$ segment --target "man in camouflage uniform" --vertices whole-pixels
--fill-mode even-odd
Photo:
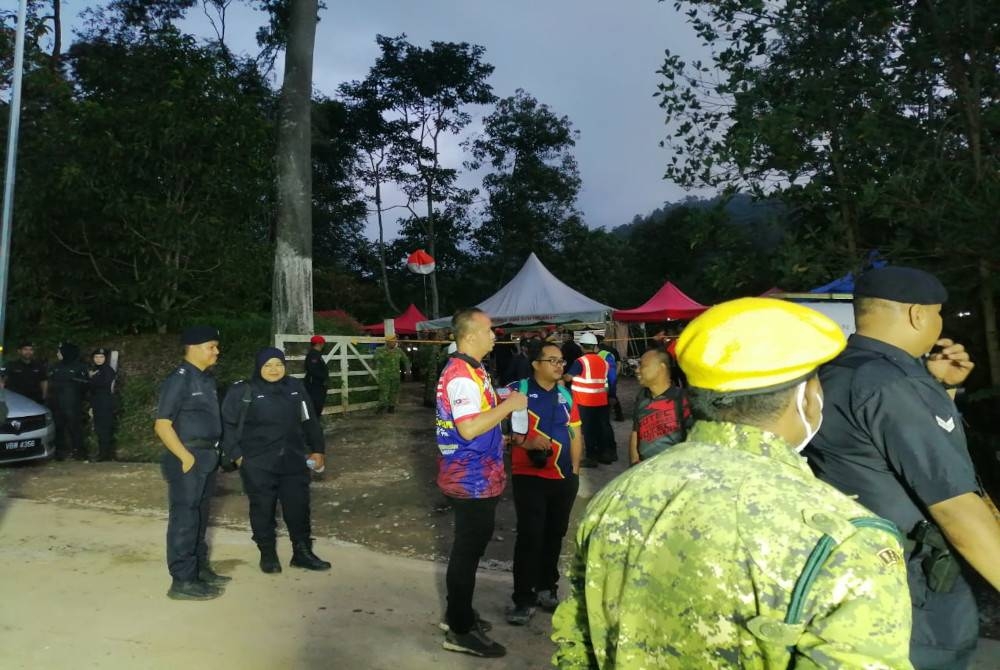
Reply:
[[[423,394],[422,398],[424,407],[431,408],[436,407],[436,389],[440,370],[445,358],[445,351],[438,332],[433,332],[430,337],[431,341],[420,346],[418,350],[419,362],[419,368],[423,376]]]
[[[908,658],[910,611],[902,549],[894,526],[814,477],[799,452],[817,431],[822,418],[822,392],[815,369],[843,349],[846,339],[832,320],[803,306],[771,299],[747,298],[716,306],[691,323],[681,336],[677,351],[690,383],[691,405],[698,420],[685,442],[627,471],[594,497],[577,532],[577,555],[570,573],[571,595],[554,614],[555,665],[561,668],[911,668]]]
[[[394,413],[400,386],[400,369],[403,365],[408,375],[411,370],[411,364],[405,353],[398,345],[398,338],[394,335],[386,335],[385,340],[385,345],[375,351],[373,360],[378,380],[379,394],[377,413],[383,412]]]

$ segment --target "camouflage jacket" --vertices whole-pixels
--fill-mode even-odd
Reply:
[[[576,556],[569,575],[571,594],[553,616],[554,665],[561,668],[791,668],[824,668],[909,669],[910,604],[901,547],[892,527],[856,527],[849,520],[875,517],[871,512],[814,477],[803,458],[779,437],[751,426],[701,421],[692,428],[687,441],[625,472],[594,497],[578,529]],[[801,604],[801,615],[787,619],[795,586],[818,544],[824,537],[830,557],[818,564],[814,583]]]
[[[385,346],[377,348],[374,354],[373,362],[376,369],[376,373],[380,379],[389,379],[398,378],[401,363],[408,372],[411,366],[409,359],[401,347],[390,349]]]

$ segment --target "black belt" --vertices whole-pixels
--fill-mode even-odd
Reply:
[[[202,440],[191,440],[187,441],[184,441],[184,445],[189,449],[215,449],[218,445],[218,441]]]

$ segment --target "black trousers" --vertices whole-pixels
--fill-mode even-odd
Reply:
[[[474,623],[474,616],[472,604],[479,561],[492,537],[495,521],[495,510],[499,501],[498,497],[475,499],[451,499],[454,512],[454,538],[446,575],[447,602],[446,621],[453,632],[463,634],[470,631]]]
[[[292,543],[307,542],[311,535],[310,502],[309,492],[310,472],[303,463],[301,471],[283,472],[257,467],[244,460],[239,472],[249,501],[249,513],[254,542],[261,548],[274,548],[276,541],[276,505],[280,499],[283,518]]]
[[[596,459],[610,459],[617,458],[617,451],[613,432],[610,422],[610,415],[608,405],[593,407],[579,405],[578,408],[582,424],[582,431],[586,457]]]
[[[963,670],[970,665],[978,643],[979,621],[976,602],[968,582],[960,576],[950,592],[936,593],[928,589],[926,579],[920,566],[921,556],[911,556],[907,563],[907,573],[911,596],[913,625],[910,646],[910,660],[916,670]]]
[[[205,539],[209,518],[209,504],[215,488],[216,475],[219,458],[214,448],[190,449],[197,461],[189,472],[183,474],[180,460],[169,451],[164,454],[161,463],[161,470],[168,485],[169,512],[166,541],[168,570],[173,579],[181,581],[191,581],[197,578],[199,567],[207,565],[208,557],[208,547]]]
[[[571,512],[579,487],[579,478],[573,475],[565,479],[548,479],[527,475],[514,475],[513,479],[513,494],[517,518],[517,534],[514,552],[513,576],[514,582],[513,602],[519,606],[535,605],[537,592],[545,590],[555,591],[559,580],[558,564],[564,537],[567,531]]]
[[[52,408],[55,430],[55,451],[58,456],[65,457],[71,455],[78,458],[87,457],[83,442],[83,420],[82,403],[64,402],[54,404]]]
[[[312,402],[317,417],[321,415],[327,399],[327,390],[324,384],[307,383],[305,385]]]
[[[109,459],[114,457],[114,404],[113,397],[109,394],[94,394],[90,401],[93,412],[94,429],[98,442],[98,457],[102,459]]]

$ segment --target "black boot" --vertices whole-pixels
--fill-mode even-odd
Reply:
[[[396,406],[390,405],[387,410],[388,413],[391,414],[395,413],[395,407]]]
[[[317,571],[329,570],[331,567],[331,563],[323,560],[318,557],[312,552],[312,540],[308,540],[293,543],[293,556],[290,562],[290,566]]]
[[[282,572],[282,568],[274,545],[264,547],[260,547],[260,552],[261,556],[259,564],[261,571],[268,574],[276,574]]]
[[[203,582],[216,587],[222,586],[231,581],[231,577],[218,574],[206,563],[199,568],[198,579]]]
[[[197,580],[189,581],[174,580],[167,594],[168,597],[175,600],[208,600],[216,598],[222,595],[222,590],[215,586]]]

